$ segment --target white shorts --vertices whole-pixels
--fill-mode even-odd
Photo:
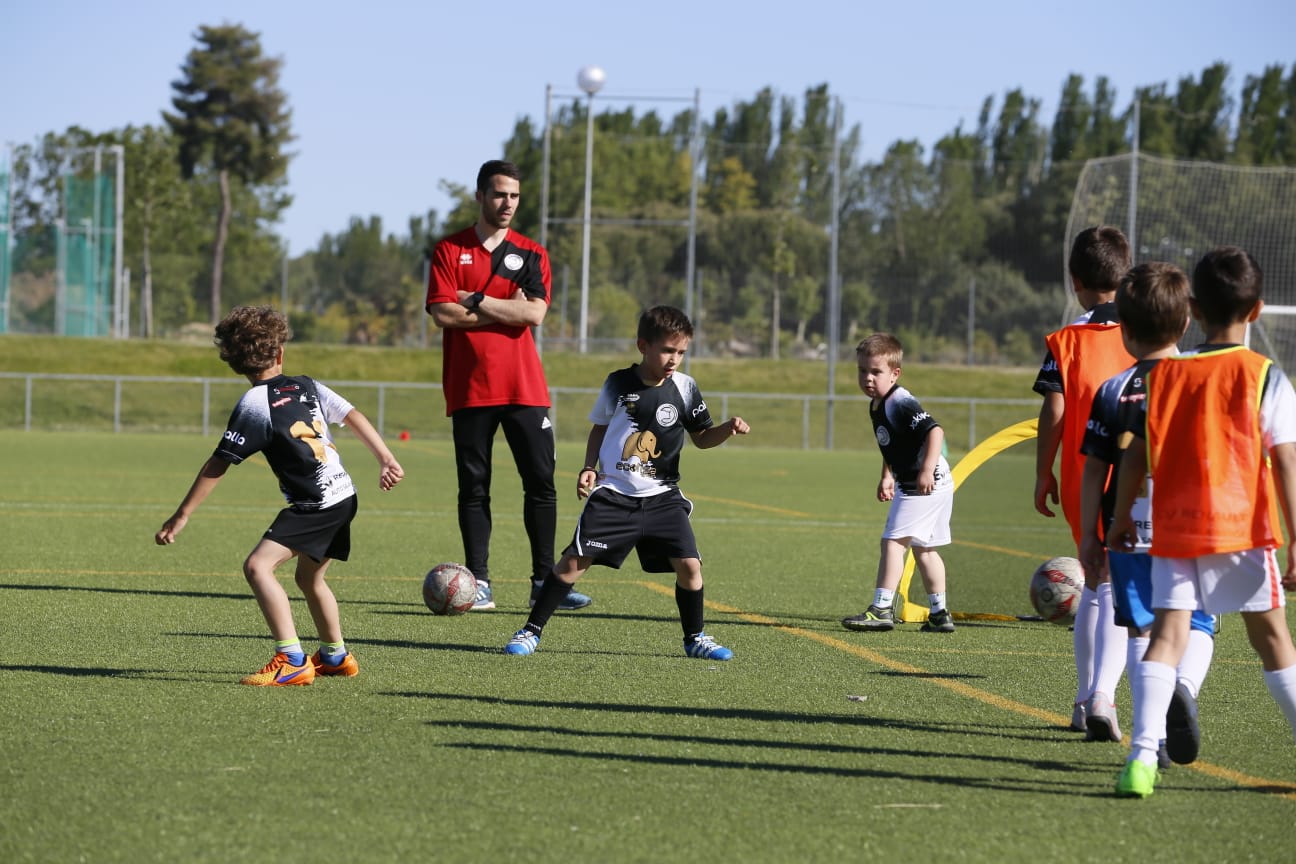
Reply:
[[[1153,609],[1200,610],[1210,614],[1233,612],[1264,612],[1285,606],[1285,597],[1275,548],[1256,548],[1239,552],[1214,554],[1193,558],[1171,558],[1153,557],[1151,575]]]
[[[950,526],[954,491],[952,483],[935,490],[929,495],[908,495],[898,490],[891,502],[882,539],[905,541],[906,546],[924,548],[948,545],[951,541]]]

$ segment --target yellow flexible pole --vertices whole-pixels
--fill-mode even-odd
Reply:
[[[965,479],[992,457],[1006,449],[1037,436],[1038,419],[1032,418],[1003,429],[983,441],[966,454],[952,469],[955,492],[960,487]],[[901,581],[896,594],[899,621],[910,623],[927,621],[928,607],[908,601],[908,591],[915,567],[915,560],[911,553],[906,555]]]

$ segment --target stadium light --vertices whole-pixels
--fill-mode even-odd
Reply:
[[[587,352],[589,289],[591,207],[593,136],[593,97],[605,84],[605,71],[598,66],[588,65],[578,71],[577,80],[578,86],[587,96],[587,131],[586,138],[582,257],[580,307],[579,330],[579,353],[583,354]]]

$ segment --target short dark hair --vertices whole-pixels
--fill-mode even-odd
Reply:
[[[234,372],[245,375],[261,372],[275,365],[279,350],[292,336],[288,320],[280,311],[269,306],[240,306],[235,308],[216,325],[213,340],[219,351],[220,358],[229,365]]]
[[[476,187],[478,192],[485,192],[490,186],[491,180],[494,176],[501,175],[520,181],[520,171],[513,162],[502,160],[489,160],[482,165],[477,176]]]
[[[865,338],[857,345],[856,350],[857,359],[861,357],[880,357],[886,361],[891,369],[897,369],[901,368],[903,357],[903,348],[899,339],[890,333],[882,332],[877,332]]]
[[[1121,281],[1116,296],[1116,306],[1120,322],[1131,339],[1148,346],[1165,346],[1177,342],[1183,334],[1188,315],[1190,290],[1187,274],[1176,265],[1163,262],[1149,262],[1133,267]]]
[[[1192,295],[1204,323],[1216,326],[1224,326],[1245,320],[1262,298],[1263,290],[1263,272],[1254,258],[1244,249],[1234,246],[1222,246],[1209,251],[1199,261],[1194,269],[1192,279]]]
[[[1068,261],[1068,271],[1084,288],[1102,293],[1115,292],[1132,263],[1129,241],[1120,229],[1110,225],[1098,225],[1083,230],[1074,238]]]
[[[684,312],[675,307],[664,305],[658,305],[650,308],[643,312],[638,323],[637,338],[646,342],[652,343],[670,336],[683,335],[691,338],[693,334],[693,324]]]

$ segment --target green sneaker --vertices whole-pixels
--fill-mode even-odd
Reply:
[[[893,630],[895,625],[893,607],[881,608],[871,604],[867,610],[857,615],[842,619],[842,626],[848,630],[861,631],[888,631]]]
[[[1130,797],[1145,798],[1152,795],[1159,772],[1155,765],[1145,763],[1136,759],[1127,762],[1117,781],[1115,789],[1117,797]]]

